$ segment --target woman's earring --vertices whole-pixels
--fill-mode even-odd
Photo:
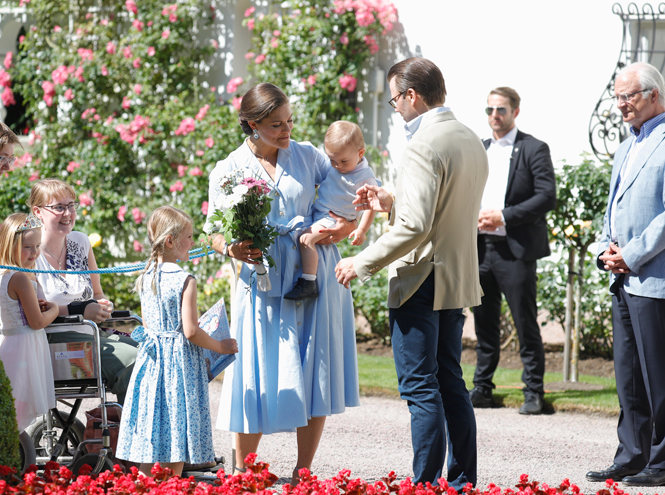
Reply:
[[[259,138],[258,130],[256,129],[254,129],[253,139],[258,140]]]

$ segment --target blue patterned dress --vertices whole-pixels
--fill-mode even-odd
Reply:
[[[258,291],[254,265],[242,264],[232,309],[231,336],[237,340],[239,349],[236,359],[225,371],[216,428],[235,432],[268,434],[306,426],[310,418],[343,413],[346,407],[359,406],[359,392],[352,292],[338,283],[333,269],[341,258],[335,245],[317,246],[319,258],[317,273],[318,298],[301,301],[284,300],[282,296],[291,289],[302,272],[298,239],[301,230],[311,224],[316,185],[321,183],[332,168],[326,155],[310,144],[291,141],[289,148],[279,150],[274,181],[266,172],[245,143],[218,164],[210,176],[209,215],[224,202],[218,181],[223,173],[240,168],[245,169],[246,176],[255,176],[266,180],[271,188],[273,199],[268,220],[281,233],[268,251],[277,265],[269,270],[271,289],[267,292]],[[205,229],[211,227],[209,218]]]
[[[195,464],[211,462],[214,458],[208,391],[208,380],[202,348],[191,343],[184,335],[182,327],[181,302],[185,280],[191,276],[175,263],[164,263],[159,266],[156,277],[157,294],[152,293],[153,269],[146,273],[140,295],[144,327],[138,327],[131,336],[141,343],[128,390],[122,417],[117,448],[117,457],[131,461],[144,463],[165,462],[186,462]]]

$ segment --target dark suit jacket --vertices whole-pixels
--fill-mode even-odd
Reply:
[[[526,261],[533,261],[549,255],[550,251],[547,225],[545,217],[547,212],[556,207],[556,190],[555,175],[548,145],[532,136],[518,130],[512,153],[503,213],[506,224],[507,240],[510,250],[516,258]],[[488,150],[491,140],[484,140],[484,147]],[[479,235],[479,249],[484,249],[481,237]]]

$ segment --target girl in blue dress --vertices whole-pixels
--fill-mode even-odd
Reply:
[[[263,82],[248,91],[243,98],[239,115],[240,125],[249,138],[224,160],[219,162],[210,176],[209,214],[222,207],[224,200],[219,181],[225,173],[242,170],[244,175],[267,180],[273,199],[267,221],[281,233],[268,251],[277,265],[269,270],[270,290],[263,292],[256,285],[256,260],[261,254],[248,239],[226,245],[222,234],[212,238],[212,246],[216,251],[242,262],[232,310],[231,334],[238,341],[239,351],[236,361],[226,369],[217,423],[218,428],[236,433],[235,469],[243,472],[245,455],[257,451],[261,435],[284,431],[297,431],[298,456],[291,482],[297,482],[299,468],[310,468],[328,415],[344,412],[345,408],[359,405],[355,328],[351,291],[337,283],[333,269],[340,259],[337,247],[330,244],[347,237],[358,225],[335,216],[337,226],[329,230],[328,245],[318,245],[317,284],[320,298],[301,301],[284,300],[283,295],[289,291],[302,272],[298,243],[298,234],[310,225],[316,188],[332,169],[327,155],[309,143],[299,143],[290,139],[293,122],[288,98],[277,86]],[[209,219],[204,230],[210,232],[212,225]]]
[[[230,354],[238,351],[235,339],[215,340],[199,327],[196,303],[196,283],[194,277],[175,263],[179,260],[189,261],[189,251],[194,245],[192,219],[185,213],[173,207],[165,206],[157,209],[150,216],[147,227],[151,248],[151,254],[144,271],[137,281],[136,288],[140,296],[144,326],[136,329],[131,336],[141,343],[129,385],[121,422],[116,457],[140,463],[140,470],[149,477],[154,463],[158,462],[180,476],[184,463],[201,464],[213,462],[214,458],[208,392],[208,378],[203,353],[203,347],[221,354]]]

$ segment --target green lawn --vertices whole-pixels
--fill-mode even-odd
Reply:
[[[580,382],[602,386],[601,390],[582,390],[548,391],[547,383],[562,381],[562,373],[552,373],[546,372],[545,377],[546,391],[545,400],[548,405],[546,409],[558,411],[578,411],[597,412],[618,416],[619,408],[614,379],[585,375],[579,377]],[[358,354],[360,389],[361,394],[378,396],[399,397],[397,389],[397,379],[392,357],[373,356]],[[498,368],[494,378],[497,388],[494,392],[495,402],[499,405],[510,407],[519,407],[523,401],[521,377],[522,370]],[[463,370],[468,389],[472,387],[472,379],[475,367],[462,364]]]

